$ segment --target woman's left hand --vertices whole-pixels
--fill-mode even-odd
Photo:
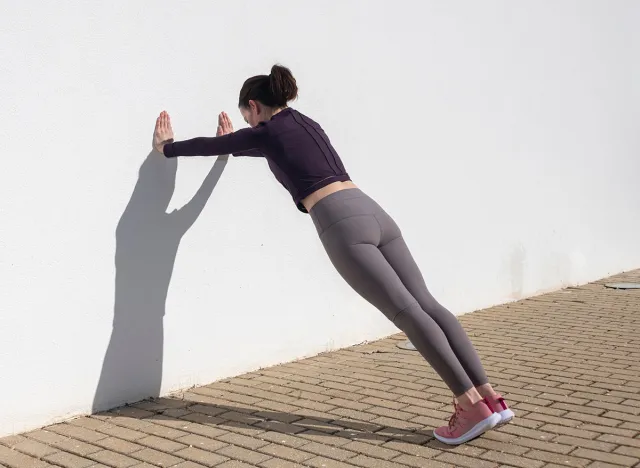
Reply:
[[[218,125],[217,129],[216,136],[220,136],[228,134],[234,132],[231,120],[228,115],[224,112],[219,114],[218,121]]]
[[[171,125],[169,114],[164,110],[157,119],[154,131],[153,140],[153,147],[162,154],[165,144],[173,142],[174,136],[173,131]]]

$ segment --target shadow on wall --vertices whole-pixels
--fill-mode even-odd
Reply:
[[[117,226],[115,262],[116,270],[113,330],[105,356],[92,408],[93,413],[145,398],[159,396],[162,379],[163,349],[163,321],[167,294],[180,241],[199,216],[221,176],[228,160],[228,156],[218,158],[196,194],[185,206],[170,213],[165,212],[174,192],[178,160],[165,158],[156,151],[152,151],[142,164],[132,196]]]

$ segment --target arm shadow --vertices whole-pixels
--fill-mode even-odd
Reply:
[[[217,184],[228,161],[228,156],[218,157],[212,168],[191,200],[181,208],[170,213],[165,212],[174,193],[178,161],[174,158],[168,159],[153,150],[146,158],[140,168],[136,185],[116,229],[114,320],[111,337],[105,355],[92,406],[93,413],[145,398],[159,397],[162,380],[163,346],[163,319],[165,312],[166,300],[178,249],[183,236],[199,217]]]

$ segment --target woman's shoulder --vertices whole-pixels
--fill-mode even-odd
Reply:
[[[308,115],[294,108],[288,107],[289,114],[299,123],[320,127],[322,126],[314,119]]]

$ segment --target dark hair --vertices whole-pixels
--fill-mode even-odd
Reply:
[[[288,102],[296,98],[298,94],[297,82],[288,68],[278,65],[273,65],[270,75],[258,75],[250,78],[245,81],[241,89],[239,97],[239,105],[248,108],[250,100],[258,101],[266,106],[273,107],[281,107],[286,106]]]

